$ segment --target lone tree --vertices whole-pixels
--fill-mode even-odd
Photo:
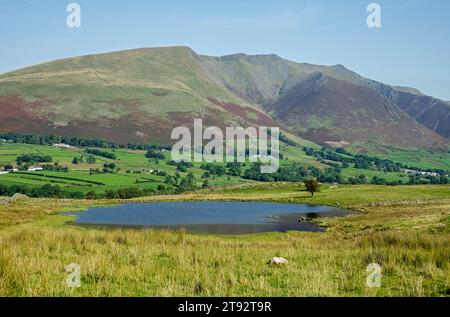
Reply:
[[[319,190],[319,184],[316,178],[310,178],[304,181],[305,185],[307,191],[311,193],[312,197],[313,196],[315,195],[313,194]]]

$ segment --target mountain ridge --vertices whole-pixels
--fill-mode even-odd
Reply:
[[[359,143],[374,143],[385,145],[396,143],[401,146],[412,145],[420,149],[429,145],[440,147],[444,145],[443,140],[434,137],[434,132],[425,129],[399,107],[393,104],[386,98],[368,87],[362,87],[317,71],[310,75],[308,79],[300,83],[279,99],[272,107],[275,119],[283,123],[303,137],[322,144],[326,144],[343,142],[348,144]],[[333,107],[328,107],[331,99]],[[398,135],[402,135],[402,139],[398,139]],[[404,130],[411,131],[405,134]]]
[[[379,104],[385,103],[396,114],[400,109],[411,118],[400,115],[405,122],[396,124],[390,119],[386,131],[397,131],[397,125],[402,127],[399,139],[381,138],[379,144],[410,147],[443,148],[447,146],[450,135],[449,126],[450,106],[446,103],[424,95],[412,88],[390,86],[365,78],[341,65],[327,66],[293,62],[282,58],[275,54],[247,55],[242,53],[219,57],[200,55],[184,46],[136,49],[68,58],[24,68],[0,75],[0,132],[30,132],[68,135],[72,133],[84,137],[100,135],[117,141],[140,142],[158,141],[168,142],[171,128],[181,125],[190,125],[195,117],[204,118],[206,124],[219,126],[234,125],[266,125],[270,124],[287,125],[294,131],[300,131],[291,120],[283,122],[282,117],[274,107],[313,74],[319,73],[356,86],[352,88],[355,92],[369,88],[382,97],[375,98]],[[349,118],[357,121],[358,109]],[[365,101],[361,99],[361,103],[352,106],[364,108]],[[326,106],[332,109],[333,103],[331,98]],[[408,131],[406,121],[410,124],[414,131]],[[416,112],[425,104],[422,114]],[[309,108],[313,116],[316,109]],[[302,135],[312,135],[303,130]],[[273,121],[272,114],[276,117],[277,122]],[[413,139],[424,139],[418,143]],[[413,133],[412,138],[404,136]],[[351,127],[340,126],[344,130]],[[405,144],[404,140],[411,140]]]

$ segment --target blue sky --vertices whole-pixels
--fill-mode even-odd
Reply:
[[[127,1],[111,0],[0,0],[0,73],[50,60],[67,57],[132,48],[180,45],[189,46],[199,53],[209,55],[223,55],[235,53],[257,54],[274,53],[291,60],[318,64],[342,64],[364,76],[390,84],[416,87],[425,93],[450,101],[450,1],[446,0],[235,0],[131,0]],[[66,25],[66,4],[77,1],[81,7],[82,25],[81,29],[69,29]],[[370,2],[380,3],[382,10],[382,28],[371,29],[366,26],[366,8]]]

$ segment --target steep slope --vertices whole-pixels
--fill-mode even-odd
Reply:
[[[237,95],[252,103],[265,107],[277,101],[281,92],[289,89],[305,79],[309,74],[319,71],[341,79],[347,77],[350,73],[342,71],[343,65],[331,66],[325,66],[302,63],[297,63],[286,60],[274,54],[268,55],[256,55],[236,54],[227,56],[219,57],[201,56],[202,64],[213,81],[224,86],[232,91]]]
[[[431,131],[422,126],[398,107],[372,89],[341,80],[320,72],[315,72],[302,82],[285,92],[279,100],[270,107],[275,119],[281,122],[304,137],[319,143],[364,144],[394,145],[402,147],[431,148],[446,148],[446,141]]]
[[[394,103],[400,107],[418,122],[440,135],[450,140],[450,106],[447,102],[428,96],[402,91],[395,89],[389,90],[389,89],[382,94],[388,98]]]
[[[321,72],[330,76],[355,84],[371,88],[390,100],[391,103],[400,107],[415,120],[443,137],[450,139],[450,107],[449,103],[425,95],[416,89],[408,87],[394,87],[373,80],[367,79],[341,65],[327,66],[295,63],[281,58],[276,55],[264,55],[250,56],[242,54],[220,57],[201,57],[209,75],[217,82],[228,88],[247,101],[260,105],[269,107],[279,99],[281,95],[304,80],[314,72]]]
[[[172,128],[182,125],[192,125],[194,118],[203,118],[206,124],[212,125],[253,124],[264,125],[273,124],[272,120],[262,112],[224,87],[213,82],[203,68],[199,56],[189,48],[183,47],[141,49],[73,58],[43,64],[20,70],[0,76],[0,131],[54,134],[87,137],[102,137],[121,142],[169,142]]]
[[[330,71],[330,67],[323,72],[340,79],[343,79],[352,83],[372,88],[383,96],[390,100],[390,102],[400,107],[408,114],[413,117],[416,121],[445,138],[450,139],[450,103],[425,95],[416,89],[408,87],[395,87],[365,78],[341,65],[335,67],[336,72]]]

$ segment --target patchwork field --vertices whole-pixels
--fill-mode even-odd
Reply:
[[[365,147],[370,154],[383,158],[387,158],[400,163],[409,165],[414,166],[420,168],[426,168],[449,169],[450,165],[450,152],[435,152],[418,149],[414,150],[408,149],[404,149],[388,147],[368,146],[366,143]],[[358,146],[352,147],[357,151]]]
[[[156,162],[145,157],[145,151],[120,150],[109,151],[117,156],[116,160],[95,156],[96,162],[91,164],[84,163],[73,164],[73,157],[89,156],[84,152],[84,148],[60,148],[49,146],[45,146],[21,144],[0,144],[0,166],[10,164],[15,165],[17,156],[25,154],[33,154],[48,155],[53,158],[52,164],[57,163],[62,166],[68,167],[69,172],[39,171],[32,172],[24,171],[0,175],[0,184],[11,185],[19,185],[42,186],[46,184],[57,185],[70,191],[79,191],[83,192],[94,191],[100,193],[113,189],[136,187],[142,189],[146,188],[155,189],[160,185],[168,186],[164,182],[165,177],[150,172],[160,170],[174,176],[176,172],[176,167],[166,163],[170,160],[170,153],[165,153],[166,159]],[[249,181],[239,177],[227,176],[210,178],[209,183],[213,186],[219,186],[230,184],[244,183]],[[105,163],[114,163],[119,170],[114,173],[103,173],[99,174],[89,173],[91,169],[103,169]],[[180,176],[184,177],[191,172],[199,181],[205,171],[200,168],[200,162],[186,172],[180,172]]]
[[[215,174],[207,172],[201,163],[194,163],[181,171],[176,165],[170,164],[171,157],[170,152],[161,152],[162,157],[158,159],[150,159],[146,157],[146,151],[123,149],[101,149],[101,151],[115,155],[114,159],[86,153],[86,148],[80,147],[63,148],[53,146],[35,145],[15,143],[0,143],[0,170],[8,165],[19,168],[17,161],[18,157],[25,155],[50,156],[53,160],[49,163],[37,163],[28,165],[37,167],[47,164],[68,168],[64,171],[36,171],[20,170],[8,173],[2,172],[0,176],[0,185],[9,186],[15,185],[19,186],[40,187],[47,185],[58,186],[65,191],[83,194],[91,192],[102,194],[111,190],[134,188],[155,191],[162,186],[168,190],[174,189],[177,185],[169,178],[177,178],[178,183],[191,173],[195,179],[197,188],[201,187],[207,179],[207,187],[216,187],[239,184],[252,183],[260,179],[244,177],[245,171],[252,165],[248,162],[241,166],[237,174],[228,172],[225,164],[214,164],[220,167],[222,171]],[[297,146],[281,143],[280,148],[282,156],[280,164],[285,174],[300,173],[287,171],[294,164],[306,168],[315,168],[325,173],[327,169],[333,168],[342,175],[341,180],[346,182],[352,179],[369,183],[375,178],[381,179],[386,182],[409,184],[409,174],[400,171],[390,172],[374,166],[361,168],[352,163],[343,167],[343,163],[312,156],[305,151],[305,147],[319,151],[320,147],[312,143],[293,136],[289,136],[298,144]],[[450,165],[445,165],[449,155],[441,154],[430,154],[427,161],[416,161],[410,157],[411,152],[394,152],[403,153],[392,157],[393,161],[423,168],[440,168],[448,169]],[[341,159],[353,159],[345,154],[333,154]],[[323,178],[328,182],[335,182],[335,176]],[[114,168],[104,171],[105,165],[113,164]],[[422,181],[430,181],[423,177]]]

